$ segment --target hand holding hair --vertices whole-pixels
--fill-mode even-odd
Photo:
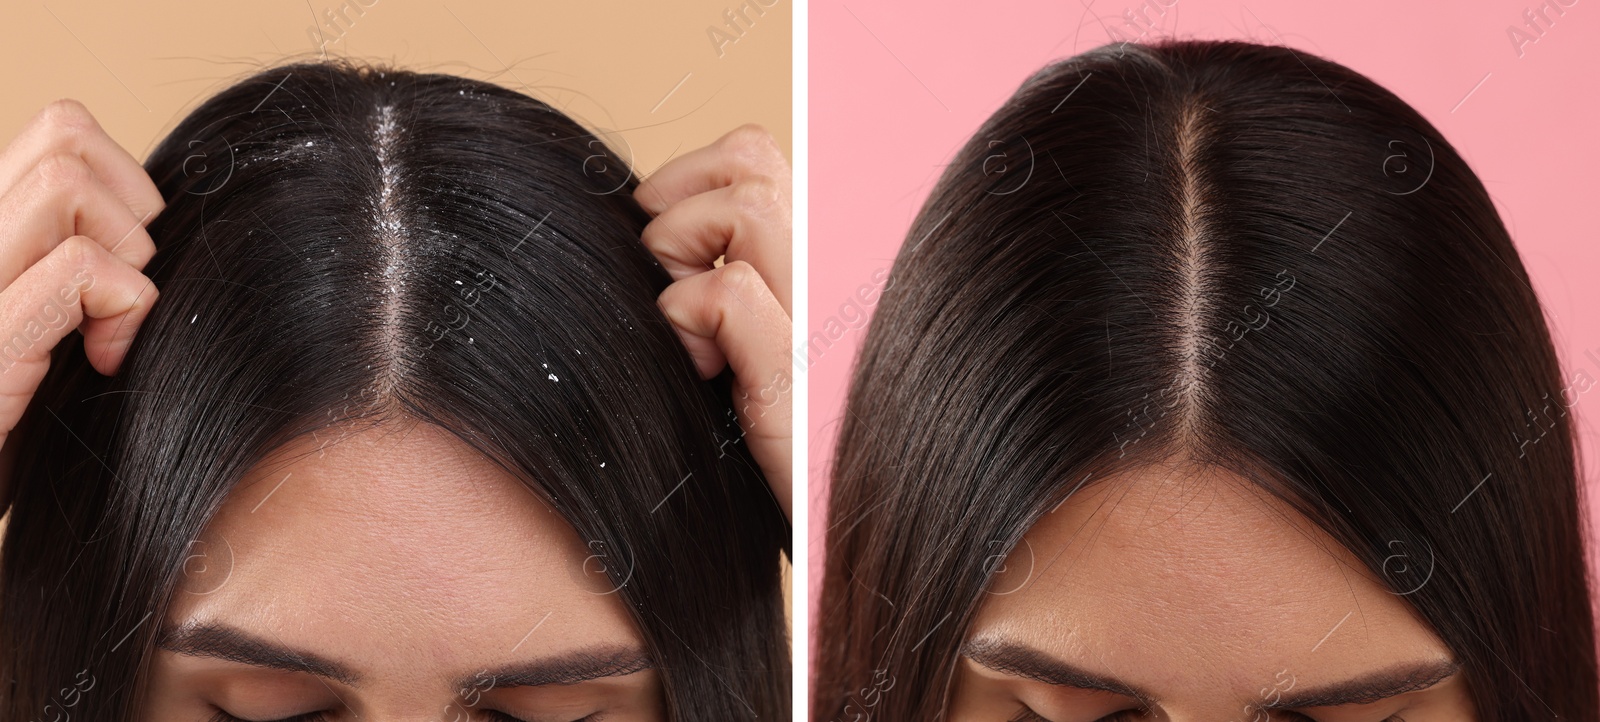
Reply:
[[[734,373],[734,394],[741,431],[786,516],[791,512],[791,374],[789,370],[791,334],[791,181],[789,165],[769,133],[757,126],[745,124],[708,145],[669,162],[638,185],[633,197],[653,216],[641,238],[675,280],[657,300],[691,354],[702,377],[710,378],[729,365]],[[723,266],[713,265],[722,256]]]
[[[44,108],[0,154],[0,514],[11,504],[9,477],[17,449],[7,442],[49,368],[52,348],[76,327],[83,335],[85,352],[94,368],[107,376],[115,373],[158,294],[151,281],[140,272],[157,250],[145,228],[165,206],[160,193],[135,159],[110,138],[81,103],[63,99]]]

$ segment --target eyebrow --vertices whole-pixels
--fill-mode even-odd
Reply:
[[[181,655],[217,659],[263,668],[307,673],[355,686],[361,677],[343,665],[313,654],[263,640],[231,626],[209,623],[184,625],[162,633],[157,646],[161,649]]]
[[[459,687],[469,688],[475,685],[482,687],[487,679],[490,688],[531,687],[550,685],[570,685],[597,679],[623,676],[653,668],[653,663],[647,654],[638,648],[623,646],[605,646],[577,650],[530,662],[515,664],[493,670],[487,670],[457,683]]]
[[[1148,693],[1130,685],[1080,669],[1035,648],[1015,642],[991,639],[969,641],[961,647],[961,653],[980,665],[999,673],[1026,678],[1052,685],[1107,692],[1135,698],[1146,705],[1153,699]]]
[[[1263,706],[1263,709],[1281,709],[1336,706],[1372,703],[1410,692],[1419,691],[1435,686],[1460,670],[1460,663],[1445,659],[1400,664],[1350,680],[1312,689],[1300,690],[1282,696],[1274,703]]]
[[[1292,694],[1283,694],[1269,704],[1261,705],[1262,710],[1276,710],[1372,703],[1402,694],[1430,688],[1458,672],[1460,664],[1450,660],[1432,660],[1401,664],[1354,679],[1316,688],[1297,690]],[[977,640],[964,644],[960,653],[992,671],[1060,686],[1109,692],[1134,698],[1148,707],[1154,697],[1144,691],[1116,680],[1079,669],[1035,648],[1019,643],[1002,640]]]
[[[181,655],[217,659],[263,668],[311,674],[356,687],[362,677],[343,665],[315,654],[267,641],[231,626],[215,623],[185,625],[163,633],[157,646],[161,649]],[[591,680],[631,674],[654,667],[649,655],[637,648],[619,645],[611,645],[576,650],[529,662],[521,662],[468,676],[457,682],[457,687],[481,689],[575,684]]]

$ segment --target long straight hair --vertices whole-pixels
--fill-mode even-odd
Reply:
[[[1600,720],[1594,641],[1571,418],[1566,411],[1594,380],[1565,387],[1539,301],[1482,183],[1434,127],[1394,95],[1351,69],[1293,50],[1234,41],[1107,46],[1048,66],[1028,79],[957,153],[906,236],[856,366],[833,464],[812,708],[814,719],[933,720],[942,714],[960,646],[999,558],[1078,485],[1178,455],[1250,478],[1320,525],[1408,602],[1462,661],[1481,720]]]
[[[228,562],[192,544],[242,474],[286,442],[335,427],[414,419],[444,428],[527,483],[571,523],[610,577],[662,675],[670,720],[786,719],[789,665],[779,572],[789,527],[738,432],[726,376],[704,383],[655,300],[671,279],[639,239],[649,217],[630,196],[637,182],[625,159],[561,112],[524,94],[460,77],[322,63],[269,69],[222,91],[183,120],[145,163],[168,205],[149,228],[159,250],[146,272],[163,293],[115,378],[100,377],[86,363],[80,341],[62,344],[25,423],[0,585],[0,715],[7,719],[129,720],[171,594],[189,565]]]

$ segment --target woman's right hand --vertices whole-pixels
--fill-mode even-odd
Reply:
[[[145,227],[165,206],[159,191],[134,157],[115,143],[80,103],[64,99],[45,107],[0,154],[0,515],[9,507],[12,492],[10,480],[18,450],[10,438],[49,367],[51,349],[76,327],[83,334],[85,351],[93,367],[107,376],[116,372],[133,338],[158,296],[152,282],[140,272],[157,250]]]

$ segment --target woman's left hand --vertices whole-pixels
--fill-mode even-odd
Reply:
[[[638,186],[633,196],[654,218],[643,231],[643,241],[675,279],[657,301],[677,330],[704,379],[717,375],[726,364],[733,369],[736,412],[744,438],[787,517],[791,506],[791,273],[791,168],[771,135],[757,125],[744,125],[707,146],[668,162]],[[725,263],[713,266],[719,255]]]

